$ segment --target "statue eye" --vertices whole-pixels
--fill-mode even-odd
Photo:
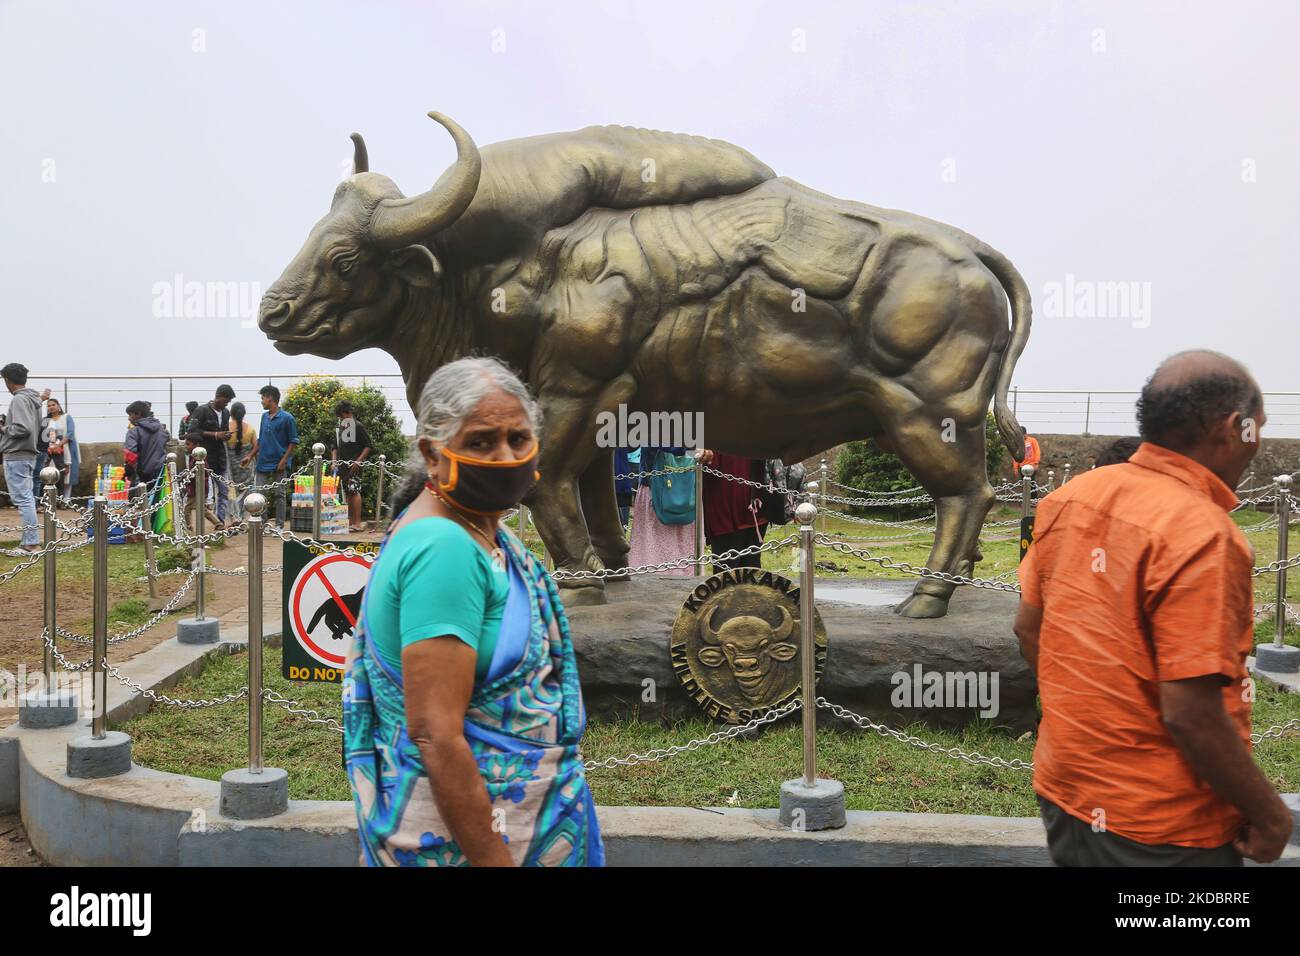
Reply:
[[[336,260],[336,269],[340,275],[346,275],[352,270],[355,260],[350,258]]]

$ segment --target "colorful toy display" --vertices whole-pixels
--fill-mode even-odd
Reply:
[[[346,503],[340,500],[340,483],[337,477],[326,475],[322,479],[321,494],[322,510],[320,532],[322,537],[347,534],[348,529]],[[310,475],[295,476],[291,500],[291,528],[298,532],[310,532],[312,527],[312,512],[315,502],[314,494],[315,486],[314,477]]]

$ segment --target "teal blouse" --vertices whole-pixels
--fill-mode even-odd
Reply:
[[[366,595],[366,632],[381,660],[400,674],[402,650],[413,643],[446,635],[454,636],[476,650],[476,682],[482,682],[491,664],[510,587],[508,572],[497,568],[488,554],[476,544],[469,531],[452,519],[434,516],[414,520],[392,534],[371,574]]]

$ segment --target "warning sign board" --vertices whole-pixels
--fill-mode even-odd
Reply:
[[[378,551],[378,544],[373,542],[335,542],[337,547],[354,549],[356,556],[286,540],[283,551],[283,654],[282,675],[289,680],[320,682],[340,682],[374,558]]]

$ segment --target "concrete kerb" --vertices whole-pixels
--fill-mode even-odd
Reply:
[[[356,865],[359,851],[352,803],[345,801],[290,801],[287,812],[266,820],[239,821],[221,817],[219,783],[135,766],[129,772],[109,779],[69,779],[64,766],[67,740],[86,733],[88,719],[65,728],[26,730],[14,725],[0,733],[0,811],[18,808],[35,850],[55,865]],[[599,807],[598,811],[610,865],[1048,865],[1043,828],[1036,818],[850,811],[842,829],[800,833],[779,826],[777,810]],[[230,632],[219,645],[187,646],[168,640],[122,665],[122,672],[145,687],[166,688],[202,668],[208,655],[231,652],[246,643],[246,636]],[[114,722],[143,711],[147,702],[112,680],[108,713]],[[1279,865],[1300,866],[1300,846],[1291,845]],[[1288,794],[1288,802],[1300,812],[1300,798]]]

